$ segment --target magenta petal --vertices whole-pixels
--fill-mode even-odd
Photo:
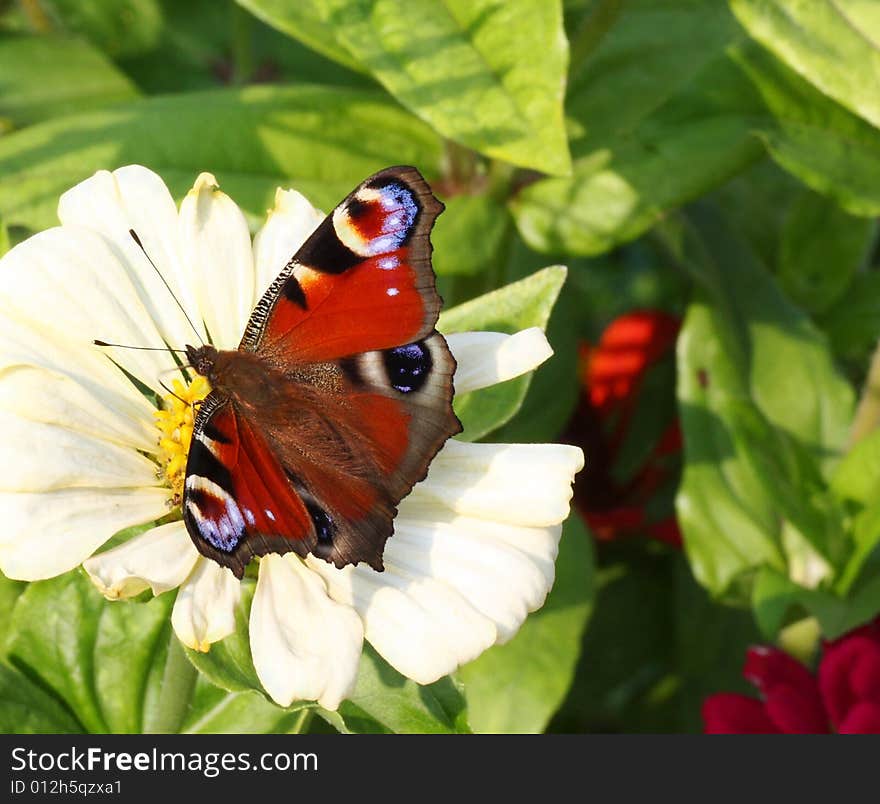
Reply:
[[[757,687],[765,700],[766,711],[780,730],[786,733],[826,733],[829,729],[828,720],[816,680],[805,666],[784,652],[775,648],[762,646],[748,649],[744,672],[744,677]]]
[[[780,731],[768,715],[761,701],[744,695],[728,693],[718,693],[705,699],[702,709],[705,734],[751,734],[776,733]]]
[[[850,709],[846,716],[838,726],[838,732],[842,734],[880,734],[880,704],[864,701],[858,703]]]
[[[827,646],[819,668],[819,684],[826,707],[835,726],[840,731],[854,708],[861,703],[869,703],[880,705],[880,647],[874,639],[859,632]]]

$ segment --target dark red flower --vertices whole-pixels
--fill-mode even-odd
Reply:
[[[723,693],[710,696],[704,701],[702,712],[706,733],[880,733],[880,617],[872,623],[824,644],[816,675],[783,651],[770,647],[754,647],[748,650],[743,674],[760,692],[760,699],[738,694]]]
[[[633,448],[626,440],[632,436],[634,419],[648,407],[657,408],[656,399],[644,400],[644,386],[651,371],[666,361],[672,363],[675,340],[680,326],[679,319],[661,311],[635,311],[616,318],[605,330],[596,346],[584,344],[581,350],[582,397],[567,434],[567,439],[583,448],[587,456],[586,469],[578,475],[575,486],[575,500],[597,538],[605,540],[636,533],[642,533],[677,546],[681,544],[681,537],[675,517],[664,511],[648,510],[660,489],[675,480],[679,466],[681,434],[674,412],[674,389],[669,381],[659,391],[665,395],[663,410],[670,410],[669,416],[646,433],[647,443],[642,450],[634,450],[641,460],[632,467]]]

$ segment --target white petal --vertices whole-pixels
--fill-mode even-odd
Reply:
[[[353,606],[364,621],[365,637],[388,662],[404,675],[422,684],[431,683],[476,657],[496,641],[497,631],[491,620],[479,613],[454,590],[430,577],[417,577],[403,572],[394,565],[386,562],[386,571],[379,573],[366,566],[348,566],[340,570],[319,559],[310,557],[307,564],[326,580],[331,597],[343,604]]]
[[[505,381],[526,373],[536,368],[552,356],[553,351],[541,329],[534,327],[510,335],[492,332],[471,332],[450,334],[445,336],[450,349],[457,362],[454,380],[456,393],[462,394]]]
[[[353,609],[330,600],[321,577],[307,569],[297,557],[269,554],[261,560],[257,587],[250,615],[250,644],[255,668],[263,686],[276,703],[287,707],[293,700],[314,700],[327,709],[335,710],[354,687],[362,648],[363,626]]]
[[[182,264],[177,208],[169,191],[160,177],[146,168],[138,165],[129,165],[113,172],[101,171],[65,193],[59,201],[58,214],[63,225],[76,225],[94,230],[107,238],[121,257],[142,301],[168,344],[176,348],[197,339],[174,297],[180,301],[193,321],[198,325],[198,310]],[[135,231],[143,247],[143,251],[131,236],[130,231]]]
[[[253,246],[256,276],[255,283],[256,292],[255,297],[257,301],[325,216],[313,207],[304,196],[294,190],[284,190],[277,188],[274,208],[269,211],[267,221],[254,238]]]
[[[461,514],[489,520],[533,527],[542,527],[560,523],[568,516],[574,475],[584,466],[583,452],[578,447],[556,444],[521,444],[517,445],[466,443],[450,439],[432,462],[427,478],[416,486],[400,506],[401,515],[410,518],[421,518],[418,507],[435,507],[439,504]]]
[[[50,337],[78,349],[93,349],[92,340],[97,339],[129,345],[163,347],[162,337],[144,306],[133,284],[121,257],[101,235],[80,227],[70,226],[54,228],[35,235],[14,248],[0,260],[0,311],[19,322],[27,322],[50,333]],[[175,365],[169,353],[127,349],[107,348],[104,353],[148,386],[159,391],[158,375]]]
[[[0,441],[0,491],[24,492],[43,491],[72,487],[107,488],[144,487],[157,485],[156,464],[133,449],[113,444],[59,425],[36,422],[0,411],[0,431],[4,435]]]
[[[414,578],[433,578],[454,589],[475,608],[496,624],[499,641],[506,641],[515,634],[528,614],[542,606],[554,581],[555,561],[561,526],[534,530],[450,515],[446,521],[396,519],[394,535],[387,544],[384,557],[385,564]],[[543,544],[547,556],[537,557],[515,548],[517,541]]]
[[[32,581],[53,577],[71,569],[86,559],[102,544],[122,529],[156,519],[166,513],[167,489],[63,489],[58,491],[24,494],[0,493],[0,569],[9,578]]]
[[[0,314],[0,409],[36,421],[63,425],[75,430],[146,451],[155,451],[157,434],[152,415],[153,407],[124,375],[98,348],[72,345],[60,334],[47,331],[45,327],[31,326]]]
[[[177,587],[190,575],[199,555],[188,534],[184,522],[176,521],[149,530],[110,550],[98,554],[84,562],[83,566],[95,585],[108,600],[137,596],[149,587],[155,596]]]
[[[197,651],[206,652],[210,649],[211,644],[222,639],[235,631],[235,608],[240,600],[241,584],[229,569],[203,557],[199,557],[192,572],[180,587],[172,613],[172,625],[179,639],[187,646]]]
[[[216,346],[221,349],[236,349],[254,305],[254,267],[250,236],[244,215],[235,203],[217,188],[217,181],[211,174],[202,173],[181,204],[179,220],[183,256],[192,273],[192,281],[201,315]]]

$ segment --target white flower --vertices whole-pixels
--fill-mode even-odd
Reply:
[[[61,226],[36,235],[10,251],[0,265],[0,466],[0,569],[11,578],[38,581],[83,565],[97,587],[110,599],[130,597],[150,588],[156,595],[179,587],[171,621],[182,643],[201,652],[231,633],[241,586],[230,571],[199,555],[180,520],[158,525],[112,549],[96,553],[117,531],[166,517],[191,433],[191,409],[165,395],[160,380],[173,365],[167,352],[94,347],[92,339],[143,346],[181,346],[195,339],[186,318],[145,256],[146,251],[203,336],[209,331],[218,348],[235,349],[257,298],[322,218],[299,193],[278,190],[275,206],[252,245],[244,215],[208,173],[200,175],[178,210],[161,178],[140,165],[110,172],[102,171],[65,193],[58,204]],[[429,475],[401,504],[394,535],[387,544],[383,574],[360,564],[339,570],[319,559],[272,555],[262,558],[250,618],[250,640],[255,667],[266,691],[281,706],[304,698],[334,709],[353,687],[364,636],[399,671],[420,683],[430,683],[515,633],[528,613],[541,606],[552,584],[561,523],[568,516],[572,477],[584,463],[581,450],[568,446],[471,444],[451,439],[431,464]],[[474,332],[447,337],[459,364],[454,384],[461,394],[532,370],[552,353],[542,333],[534,328],[512,336]],[[142,388],[177,404],[158,414],[152,402]],[[178,392],[188,399],[198,393],[177,383]],[[135,230],[144,250],[129,235]]]

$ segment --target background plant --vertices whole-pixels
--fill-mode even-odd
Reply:
[[[0,4],[0,250],[53,223],[59,193],[97,170],[137,161],[159,172],[179,197],[201,170],[210,170],[257,225],[278,186],[294,186],[326,210],[372,170],[408,162],[422,169],[448,207],[436,226],[434,258],[447,308],[442,327],[512,330],[545,325],[557,355],[535,375],[457,401],[473,438],[536,441],[579,437],[585,406],[577,344],[598,342],[604,327],[624,312],[648,309],[682,320],[675,359],[657,362],[639,379],[623,445],[606,466],[587,449],[588,472],[611,472],[621,484],[636,472],[677,415],[684,447],[646,503],[652,523],[675,510],[684,548],[635,536],[602,542],[597,551],[578,517],[567,523],[552,598],[510,644],[493,649],[456,676],[425,688],[406,682],[374,655],[366,656],[355,697],[334,716],[302,706],[282,711],[260,696],[244,640],[234,635],[203,657],[187,656],[168,633],[168,596],[109,606],[79,574],[27,586],[2,580],[4,662],[0,667],[0,727],[4,730],[373,731],[698,730],[700,702],[711,691],[746,689],[738,674],[747,643],[775,640],[807,658],[820,635],[832,639],[880,612],[880,404],[880,357],[872,357],[880,327],[876,235],[880,198],[880,11],[871,0],[321,0],[22,0]]]

